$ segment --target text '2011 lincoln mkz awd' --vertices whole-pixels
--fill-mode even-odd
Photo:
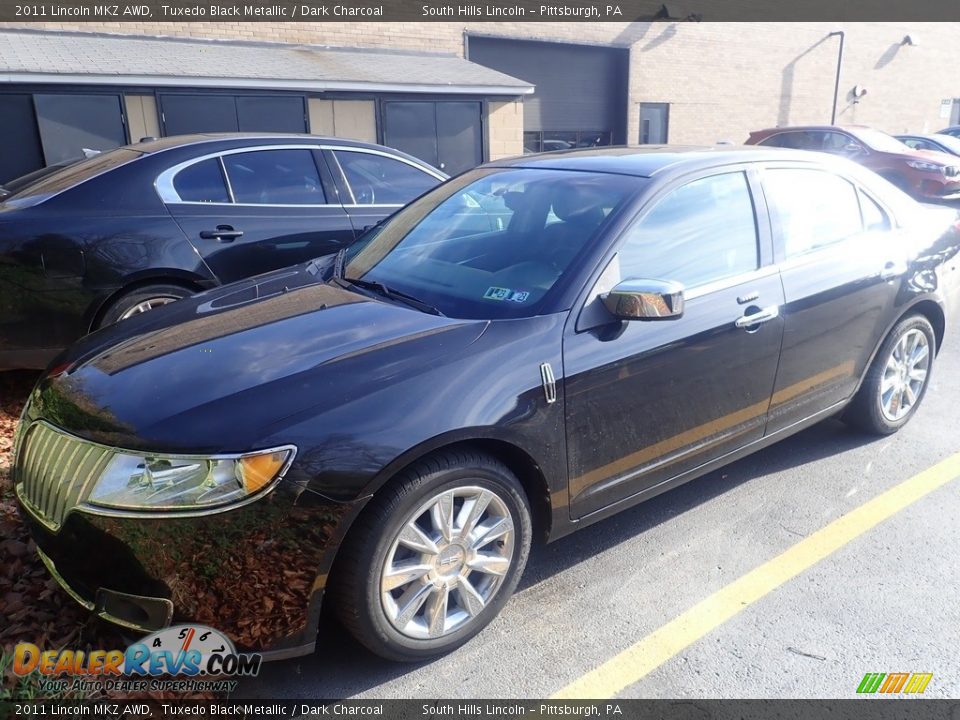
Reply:
[[[96,332],[58,358],[31,394],[16,439],[13,479],[43,561],[74,597],[101,617],[146,631],[181,622],[205,623],[221,630],[243,648],[280,656],[308,652],[314,647],[322,602],[364,645],[389,659],[419,659],[450,651],[478,633],[504,606],[522,574],[532,540],[557,538],[836,414],[871,433],[890,434],[908,422],[924,398],[957,289],[959,237],[954,210],[923,208],[877,175],[840,158],[765,148],[622,148],[541,155],[493,163],[459,176],[416,200],[354,246],[329,257],[206,292]]]

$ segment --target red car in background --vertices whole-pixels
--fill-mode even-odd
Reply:
[[[838,126],[824,125],[769,128],[751,133],[746,144],[818,151],[845,156],[871,169],[917,199],[925,201],[960,200],[960,158],[941,152],[914,150],[892,136],[867,126]]]

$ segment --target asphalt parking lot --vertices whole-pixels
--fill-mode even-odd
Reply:
[[[555,694],[656,698],[852,698],[865,672],[932,672],[924,697],[960,697],[960,603],[956,602],[960,579],[960,505],[957,454],[960,450],[960,337],[948,328],[948,340],[940,355],[923,409],[900,434],[878,440],[855,433],[836,420],[827,421],[754,455],[553,544],[535,548],[517,593],[491,627],[458,652],[424,665],[399,665],[382,661],[360,648],[333,621],[325,621],[314,656],[267,664],[257,679],[240,684],[237,698],[544,698]],[[752,600],[731,602],[720,590],[759,567]],[[803,555],[805,564],[796,576],[775,580],[787,557]],[[726,615],[713,612],[727,602]]]

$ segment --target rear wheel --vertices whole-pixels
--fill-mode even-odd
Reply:
[[[156,284],[137,288],[114,301],[104,313],[97,327],[103,327],[176,301],[192,294],[189,289],[176,285]]]
[[[916,411],[925,395],[933,366],[936,338],[932,327],[927,319],[920,315],[912,315],[900,321],[891,332],[879,350],[857,394],[844,416],[851,424],[871,433],[884,435],[891,434],[907,423]]]
[[[478,633],[495,617],[514,590],[525,565],[531,541],[530,511],[520,483],[504,465],[492,457],[468,451],[436,454],[405,471],[373,500],[354,526],[340,554],[332,588],[332,600],[340,620],[359,641],[375,653],[392,660],[409,661],[426,659],[454,650]]]

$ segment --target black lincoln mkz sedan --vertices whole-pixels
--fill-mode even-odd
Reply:
[[[243,648],[288,656],[313,649],[322,602],[370,649],[390,659],[419,659],[447,651],[469,640],[499,612],[517,584],[533,540],[557,538],[837,414],[871,433],[891,434],[907,423],[924,399],[960,276],[955,211],[923,208],[884,180],[851,162],[792,150],[722,148],[572,151],[496,162],[459,176],[419,198],[343,254],[212,290],[92,334],[59,358],[32,393],[16,438],[14,480],[41,557],[66,590],[99,616],[145,631],[179,622],[201,622],[222,630]],[[490,216],[482,231],[476,213]]]
[[[347,140],[304,135],[223,134],[172,137],[125,146],[61,168],[51,168],[10,184],[10,193],[0,187],[0,368],[43,367],[63,348],[92,330],[223,283],[227,283],[338,251],[392,212],[445,179],[445,174],[403,153],[380,146]]]

